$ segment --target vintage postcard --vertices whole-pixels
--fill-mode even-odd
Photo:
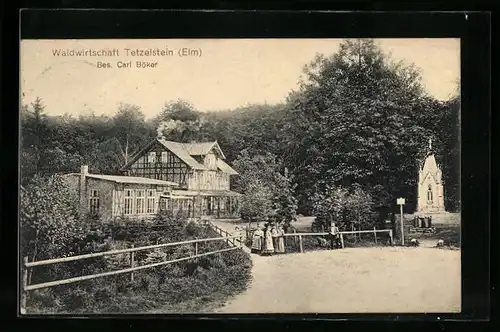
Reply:
[[[461,309],[460,131],[460,39],[136,39],[22,40],[20,47],[20,200],[21,314],[30,314],[302,313],[459,313]]]

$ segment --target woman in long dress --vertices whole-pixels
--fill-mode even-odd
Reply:
[[[264,239],[265,237],[264,244],[264,249],[262,252],[263,255],[272,255],[274,252],[273,240],[270,226],[267,226],[266,229]]]
[[[284,236],[284,231],[283,226],[279,225],[277,231],[278,235],[277,240],[277,248],[276,252],[281,254],[286,252],[285,251]]]
[[[257,225],[257,229],[256,230],[253,234],[252,239],[252,243],[251,250],[253,253],[257,253],[262,251],[264,235],[264,233],[260,227],[260,225]]]

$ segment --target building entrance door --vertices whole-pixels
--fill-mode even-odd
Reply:
[[[212,201],[212,197],[208,197],[206,198],[207,202],[207,215],[212,215],[213,207]]]

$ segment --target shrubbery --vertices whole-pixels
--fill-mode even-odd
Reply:
[[[226,297],[244,290],[250,280],[251,260],[248,254],[238,249],[226,252],[137,271],[132,282],[129,274],[122,274],[43,289],[28,292],[27,313],[114,313],[148,312],[152,310],[169,311],[172,306],[185,302],[190,304],[184,310],[195,311],[203,311],[211,299]],[[151,222],[119,222],[107,225],[95,225],[83,234],[78,233],[75,239],[70,239],[69,233],[64,233],[67,238],[64,244],[77,242],[80,246],[72,246],[72,255],[130,247],[133,243],[137,247],[163,243],[177,242],[199,238],[220,237],[209,228],[194,222],[188,222],[182,215],[174,216],[161,213]],[[121,254],[33,268],[32,284],[126,268],[130,267],[130,254]],[[195,249],[193,244],[160,248],[162,249],[136,252],[134,259],[136,266],[144,265],[194,255]],[[214,251],[229,247],[223,241],[210,241],[198,244],[198,253]],[[42,258],[57,258],[70,253],[63,245],[61,255],[56,251],[50,251],[51,255]],[[29,238],[24,238],[28,243],[32,243]],[[50,221],[56,217],[46,217]]]
[[[341,231],[350,230],[355,225],[356,230],[363,229],[371,229],[376,221],[376,215],[373,209],[373,200],[370,194],[360,186],[356,184],[349,189],[342,187],[327,187],[324,192],[317,193],[312,197],[313,207],[316,218],[312,226],[313,230],[323,229],[328,230],[333,221]]]

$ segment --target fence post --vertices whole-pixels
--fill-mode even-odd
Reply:
[[[304,252],[303,248],[302,235],[299,235],[299,240],[300,252],[302,253]]]
[[[132,269],[135,265],[134,258],[134,253],[133,250],[130,254],[131,267]],[[130,281],[133,282],[134,280],[134,272],[131,272],[130,277]],[[133,245],[132,243],[131,248],[134,248],[134,244]]]
[[[27,286],[28,280],[28,267],[26,266],[28,262],[28,258],[26,255],[23,259],[22,270],[22,279],[21,292],[21,296],[20,313],[22,314],[26,314],[26,313],[27,291],[25,290],[28,285]]]
[[[376,231],[376,227],[374,227],[374,232],[375,244],[377,244],[377,238]]]
[[[198,242],[195,242],[194,245],[194,251],[195,251],[194,253],[196,257],[198,255]],[[198,257],[195,258],[195,262],[197,263],[198,261]]]
[[[340,239],[342,248],[344,248],[344,242],[343,235],[344,234],[340,233]]]
[[[392,230],[389,230],[390,242],[391,247],[393,244],[393,234]]]

